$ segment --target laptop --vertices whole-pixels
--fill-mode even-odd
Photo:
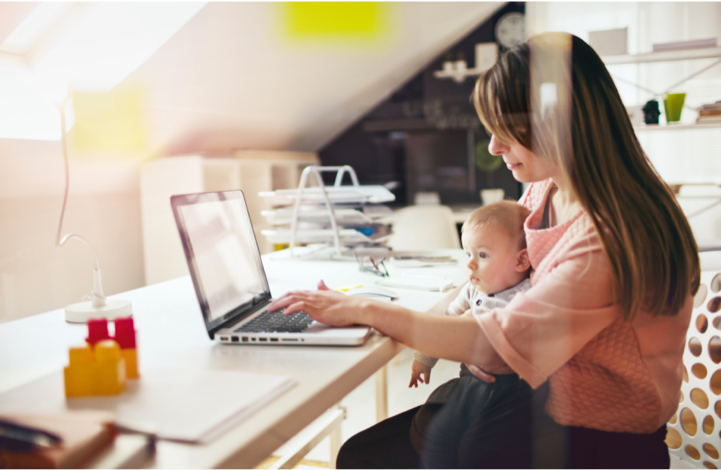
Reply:
[[[370,335],[372,328],[365,326],[333,327],[314,321],[304,312],[286,316],[281,312],[267,312],[272,297],[243,193],[239,190],[171,196],[171,205],[202,314],[210,338],[220,343],[258,345],[336,345],[353,346],[363,344]]]

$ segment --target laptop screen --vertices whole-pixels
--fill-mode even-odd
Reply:
[[[225,321],[253,310],[253,306],[271,299],[269,286],[263,268],[245,200],[241,191],[225,191],[221,192],[172,196],[171,201],[199,301],[209,331]]]

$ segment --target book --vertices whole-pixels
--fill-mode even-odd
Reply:
[[[714,103],[710,103],[702,105],[699,109],[714,109],[721,108],[721,101],[717,101]]]
[[[699,109],[699,116],[721,116],[721,107],[717,107],[719,108],[703,108]]]
[[[721,123],[721,115],[717,115],[719,116],[701,116],[697,118],[696,123],[700,124]]]
[[[0,449],[0,468],[74,468],[82,465],[112,445],[115,435],[113,424],[113,414],[100,411],[80,411],[76,412],[44,414],[4,414],[0,416],[4,420],[47,431],[62,437],[62,442],[57,447],[37,447],[30,451],[23,451]]]

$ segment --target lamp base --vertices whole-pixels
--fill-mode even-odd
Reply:
[[[86,301],[70,305],[65,308],[65,320],[70,323],[86,323],[89,319],[100,318],[104,318],[108,320],[113,320],[117,318],[131,316],[132,314],[132,306],[131,302],[124,300],[115,300],[107,299],[105,306],[98,308],[94,308],[91,301]]]

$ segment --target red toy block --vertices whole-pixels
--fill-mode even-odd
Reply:
[[[115,321],[115,338],[114,338],[119,345],[121,349],[136,349],[136,333],[134,327],[134,322],[132,317],[116,318]]]
[[[107,319],[94,319],[88,320],[87,324],[88,328],[88,336],[85,341],[93,346],[100,341],[112,339],[109,334],[108,329],[108,323]]]

